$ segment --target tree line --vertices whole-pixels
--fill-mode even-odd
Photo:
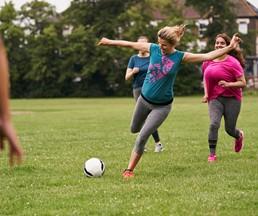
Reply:
[[[0,9],[0,32],[3,38],[8,52],[12,97],[19,98],[48,97],[87,97],[110,96],[126,96],[131,95],[131,84],[124,80],[125,72],[129,58],[134,52],[126,48],[102,47],[95,46],[102,36],[114,39],[122,39],[135,41],[139,35],[147,35],[152,43],[157,41],[156,34],[161,27],[184,23],[188,24],[186,33],[177,49],[195,52],[199,49],[196,42],[198,35],[197,27],[193,22],[184,20],[181,8],[177,7],[179,0],[73,0],[69,8],[58,14],[54,6],[44,1],[35,0],[26,3],[17,11],[12,2],[7,3]],[[231,1],[208,1],[186,0],[186,4],[194,6],[199,12],[204,14],[212,5],[214,14],[209,15],[215,20],[209,25],[204,37],[211,42],[215,34],[226,31],[229,35],[236,31],[236,26],[232,24],[235,16],[231,10],[223,10]],[[187,65],[182,66],[178,74],[175,90],[176,95],[189,95],[201,92],[201,75],[199,65]],[[212,49],[211,45],[206,48]]]

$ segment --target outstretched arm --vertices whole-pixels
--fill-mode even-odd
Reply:
[[[107,38],[103,38],[99,41],[98,45],[109,46],[118,46],[131,48],[137,50],[143,51],[145,52],[149,52],[150,48],[150,43],[142,42],[134,42],[122,40],[111,40]]]
[[[219,49],[206,53],[201,54],[188,53],[186,52],[183,58],[183,62],[193,63],[194,62],[200,62],[208,60],[211,60],[223,55],[229,52],[234,49],[238,46],[241,39],[235,34],[232,38],[230,44],[227,46],[221,49]]]
[[[9,106],[9,81],[8,64],[6,55],[3,43],[2,42],[0,38],[0,84],[1,82],[0,89],[0,151],[4,149],[4,140],[6,139],[9,145],[9,159],[10,165],[13,165],[15,162],[20,163],[22,159],[23,152],[16,134],[15,130],[12,125],[11,120],[11,118]]]

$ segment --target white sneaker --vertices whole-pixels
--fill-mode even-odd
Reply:
[[[159,144],[155,144],[155,148],[154,152],[158,153],[163,151],[164,149],[163,145],[160,143]]]

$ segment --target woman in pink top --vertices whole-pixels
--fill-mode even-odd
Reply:
[[[244,135],[243,131],[236,128],[237,119],[240,112],[242,95],[242,88],[246,86],[246,82],[243,69],[244,67],[244,59],[240,49],[236,49],[231,53],[223,55],[213,60],[205,61],[202,66],[205,94],[203,98],[203,102],[208,102],[210,122],[209,133],[208,138],[210,153],[207,161],[212,162],[216,161],[216,148],[218,137],[218,132],[222,116],[224,117],[225,125],[225,131],[231,136],[235,138],[235,152],[240,152],[243,147],[243,143]],[[227,46],[230,42],[231,38],[224,33],[216,36],[215,45],[215,49],[221,49]]]

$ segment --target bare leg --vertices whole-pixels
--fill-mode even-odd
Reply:
[[[126,169],[133,171],[136,166],[138,163],[142,155],[143,154],[139,154],[137,153],[133,150],[131,154],[130,160],[128,166],[128,168]]]

